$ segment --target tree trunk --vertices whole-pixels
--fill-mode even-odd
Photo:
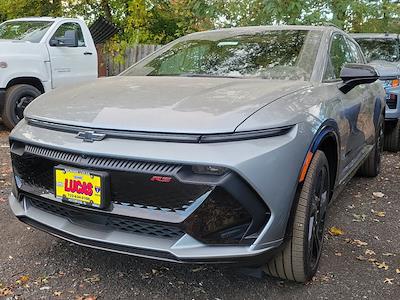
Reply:
[[[111,22],[112,20],[112,15],[110,6],[108,0],[101,0],[101,4],[103,12],[104,12],[104,16],[107,20]]]

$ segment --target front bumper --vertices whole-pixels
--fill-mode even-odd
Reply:
[[[162,238],[147,236],[140,234],[129,233],[118,230],[111,230],[105,226],[90,227],[85,221],[76,221],[72,222],[68,219],[34,207],[26,196],[21,202],[11,195],[9,201],[12,210],[19,220],[25,223],[58,237],[83,246],[141,257],[183,263],[216,263],[237,264],[245,266],[258,266],[272,257],[276,250],[280,246],[281,242],[271,243],[270,246],[260,250],[251,250],[251,247],[225,246],[207,246],[186,235],[177,240],[172,238]]]
[[[64,132],[57,132],[29,125],[22,121],[12,133],[10,138],[12,142],[18,145],[32,145],[28,147],[10,147],[14,155],[20,155],[35,148],[52,149],[33,152],[41,155],[52,156],[56,163],[66,163],[62,159],[67,158],[73,161],[72,166],[81,167],[73,156],[59,156],[61,152],[74,153],[83,159],[87,168],[96,168],[87,164],[91,157],[105,157],[121,160],[133,160],[144,161],[186,166],[191,165],[215,165],[225,167],[230,170],[229,175],[223,180],[202,182],[213,187],[211,191],[206,190],[189,205],[181,209],[166,210],[161,204],[156,210],[152,205],[140,203],[140,206],[114,203],[111,210],[103,211],[79,207],[55,201],[52,191],[20,189],[18,199],[11,195],[10,204],[13,212],[20,220],[60,237],[82,245],[145,257],[171,261],[198,263],[240,263],[244,265],[262,265],[283,243],[290,213],[297,186],[298,175],[312,136],[312,130],[299,123],[286,135],[254,140],[209,144],[197,144],[113,139],[109,138],[97,143],[85,143],[75,138],[73,134]],[[210,206],[209,196],[218,188],[222,188],[235,198],[243,208],[251,215],[252,219],[246,233],[251,233],[238,240],[221,243],[221,239],[211,240],[203,236],[193,228],[214,227],[228,212],[232,205],[221,208],[220,197]],[[176,174],[184,184],[199,184],[198,178],[186,176],[185,172]],[[111,225],[110,218],[125,220],[122,230]],[[264,217],[264,223],[254,222],[260,214]],[[16,162],[13,158],[14,172],[16,169]],[[146,234],[149,230],[149,221],[151,234]],[[254,230],[248,232],[253,224]]]

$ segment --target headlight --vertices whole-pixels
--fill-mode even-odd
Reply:
[[[8,66],[8,64],[6,62],[2,61],[0,61],[0,68],[7,68]]]

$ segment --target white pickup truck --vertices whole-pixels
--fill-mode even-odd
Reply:
[[[88,28],[82,20],[67,18],[52,18],[43,17],[39,18],[26,18],[11,20],[0,24],[0,110],[3,123],[10,129],[14,127],[23,116],[24,109],[34,98],[52,89],[88,80],[97,78],[98,73],[96,48]]]

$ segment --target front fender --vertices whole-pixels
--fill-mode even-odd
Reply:
[[[47,82],[51,81],[51,75],[49,65],[49,63],[44,61],[40,56],[27,57],[18,55],[9,57],[2,58],[2,60],[6,61],[9,66],[1,71],[0,76],[0,89],[5,89],[10,82],[14,79],[24,77],[31,77],[39,79],[42,82]]]

